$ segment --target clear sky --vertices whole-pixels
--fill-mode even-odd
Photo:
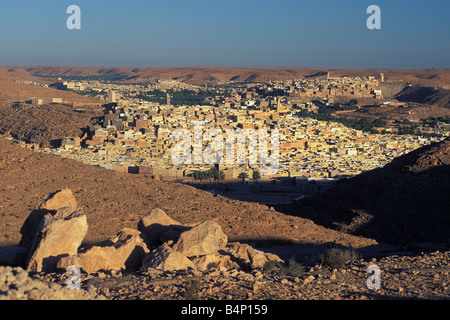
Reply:
[[[114,66],[138,66],[159,67],[182,66],[278,67],[365,68],[450,68],[450,0],[279,0],[275,1],[261,0],[92,0],[0,0],[0,65]],[[81,30],[70,30],[66,28],[67,7],[74,4],[81,8]],[[368,30],[366,22],[370,15],[366,13],[367,6],[377,4],[381,9],[381,30]]]

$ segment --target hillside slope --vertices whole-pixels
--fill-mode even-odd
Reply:
[[[52,83],[56,80],[49,78],[49,79],[33,76],[22,67],[8,67],[0,66],[0,102],[6,102],[10,103],[18,100],[22,102],[29,99],[36,98],[61,98],[64,102],[73,103],[80,105],[84,104],[91,105],[100,105],[102,101],[92,98],[80,95],[74,92],[65,90],[60,90],[53,88],[44,86]],[[35,85],[34,82],[39,83],[39,85]]]
[[[80,137],[88,131],[87,127],[96,123],[98,117],[104,114],[99,108],[86,106],[81,109],[75,108],[69,105],[61,104],[51,104],[35,106],[27,104],[17,105],[0,102],[0,133],[4,134],[8,134],[17,139],[31,143],[37,143],[42,147],[59,146],[61,139],[68,137]]]
[[[426,104],[430,105],[434,105],[439,107],[450,108],[450,90],[446,89],[432,87],[414,86],[406,87],[401,91],[395,97],[398,101],[405,102],[413,102]]]

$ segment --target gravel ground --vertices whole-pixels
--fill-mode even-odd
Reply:
[[[310,267],[304,267],[304,272],[295,276],[289,273],[271,272],[264,270],[254,270],[250,273],[235,269],[231,270],[213,270],[208,272],[188,271],[176,271],[166,272],[150,269],[146,272],[140,272],[124,274],[116,272],[81,274],[81,290],[68,290],[66,285],[69,274],[59,273],[29,275],[19,268],[0,268],[0,299],[49,299],[53,300],[62,299],[74,300],[87,299],[132,300],[312,300],[400,300],[405,299],[446,300],[450,299],[450,268],[448,264],[450,256],[450,251],[442,252],[437,251],[410,256],[391,256],[380,258],[349,260],[342,268],[332,269],[321,264]],[[375,273],[366,273],[370,265],[379,266],[379,289],[368,289],[368,283],[376,286]]]

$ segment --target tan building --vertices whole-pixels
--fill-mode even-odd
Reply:
[[[108,94],[108,103],[113,103],[117,102],[117,95],[115,91],[110,91]]]

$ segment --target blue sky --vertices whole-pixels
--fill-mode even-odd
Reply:
[[[114,66],[159,67],[182,66],[277,67],[366,68],[450,68],[450,0],[419,1],[415,0],[277,0],[166,0],[162,1],[144,0],[0,0],[0,65]],[[81,7],[81,30],[69,30],[66,26],[67,15],[66,10],[71,3]],[[366,27],[367,7],[374,4],[381,8],[381,30],[370,30]]]

